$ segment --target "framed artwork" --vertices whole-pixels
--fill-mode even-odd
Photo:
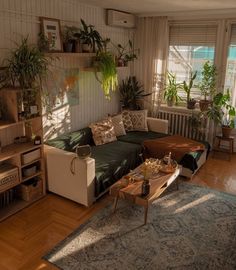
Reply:
[[[61,33],[60,20],[51,18],[41,17],[40,18],[41,22],[41,26],[42,32],[47,39],[48,39],[49,45],[49,51],[52,52],[62,52],[63,50],[61,38]]]

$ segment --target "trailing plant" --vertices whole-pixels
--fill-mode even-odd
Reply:
[[[122,105],[125,109],[126,108],[133,110],[137,110],[141,109],[140,104],[139,102],[145,98],[146,97],[152,94],[153,93],[145,93],[143,87],[134,76],[130,76],[124,80],[121,81],[123,82],[119,85],[119,89],[121,100]]]
[[[201,95],[204,96],[204,100],[208,100],[207,99],[208,96],[212,97],[215,93],[216,89],[216,78],[217,74],[216,67],[215,65],[210,63],[210,61],[206,61],[204,65],[203,66],[203,70],[201,74],[202,75],[202,79],[199,85],[199,88],[201,92]]]
[[[45,57],[43,53],[39,49],[37,46],[28,44],[28,36],[27,38],[23,38],[20,44],[17,44],[17,48],[12,51],[9,58],[5,60],[7,64],[7,71],[9,75],[9,79],[12,85],[15,86],[19,84],[22,89],[25,89],[41,87],[42,78],[46,75],[48,68],[49,58]]]
[[[102,38],[99,32],[96,30],[94,25],[87,25],[83,19],[81,19],[81,23],[82,27],[79,31],[79,32],[74,35],[78,38],[79,38],[82,43],[83,44],[87,44],[92,47],[94,53],[96,51],[96,47],[99,50],[101,50],[103,45],[102,40]]]
[[[120,60],[123,64],[125,66],[129,63],[127,62],[134,61],[132,60],[137,59],[137,54],[139,51],[139,49],[135,49],[133,48],[133,44],[131,40],[129,40],[128,43],[123,46],[124,45],[118,44],[117,46],[113,44],[114,45],[116,49],[118,54],[117,53],[117,58],[118,64]]]
[[[101,79],[98,78],[98,75],[96,71],[96,77],[100,82],[104,91],[105,97],[110,100],[110,91],[115,91],[118,85],[117,72],[114,57],[110,52],[101,51],[97,53],[96,60],[96,70],[100,72],[101,72]]]
[[[182,85],[176,81],[176,75],[171,73],[172,72],[167,72],[167,85],[164,90],[164,98],[167,102],[167,103],[169,102],[178,104],[178,103],[181,99],[181,98],[178,94],[178,89],[179,91],[182,87]]]

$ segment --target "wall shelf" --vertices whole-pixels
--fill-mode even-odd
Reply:
[[[51,53],[45,53],[45,56],[52,57],[75,57],[82,58],[91,57],[95,57],[96,55],[96,53],[69,53],[57,52],[53,53],[53,52]]]
[[[26,123],[32,121],[41,119],[41,116],[37,116],[39,117],[35,117],[19,121],[15,122],[6,121],[2,120],[0,120],[0,130],[3,129],[18,125]]]

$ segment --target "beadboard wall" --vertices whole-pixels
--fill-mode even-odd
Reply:
[[[105,10],[101,8],[80,3],[79,0],[0,0],[0,31],[1,35],[0,44],[0,61],[7,57],[10,49],[15,47],[15,42],[20,42],[21,38],[28,36],[30,43],[36,43],[40,26],[39,17],[59,18],[61,25],[71,25],[80,26],[80,18],[84,19],[86,23],[95,25],[97,30],[101,33],[103,37],[110,37],[113,43],[118,43],[125,44],[129,39],[133,37],[133,31],[127,29],[110,27],[105,24]],[[44,116],[45,135],[46,139],[51,138],[63,133],[85,127],[92,122],[100,119],[109,114],[116,113],[120,108],[118,93],[112,93],[110,101],[105,99],[99,83],[96,79],[93,72],[83,72],[81,71],[79,75],[79,104],[74,106],[66,106],[53,114],[53,123],[49,122]],[[55,61],[56,65],[62,68],[79,68],[85,64],[78,59],[70,57]],[[0,133],[0,139],[3,145],[11,143],[14,137],[21,134],[23,131],[16,129],[6,131],[2,130]],[[125,68],[119,71],[119,79],[125,78],[129,73],[129,68]]]

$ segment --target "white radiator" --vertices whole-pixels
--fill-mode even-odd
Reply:
[[[158,113],[158,118],[165,119],[169,121],[169,133],[173,135],[177,134],[180,135],[196,140],[208,140],[209,121],[207,120],[205,121],[204,126],[199,129],[193,128],[191,124],[190,123],[190,118],[192,115],[191,110],[189,113],[184,111],[185,112],[161,110]]]

